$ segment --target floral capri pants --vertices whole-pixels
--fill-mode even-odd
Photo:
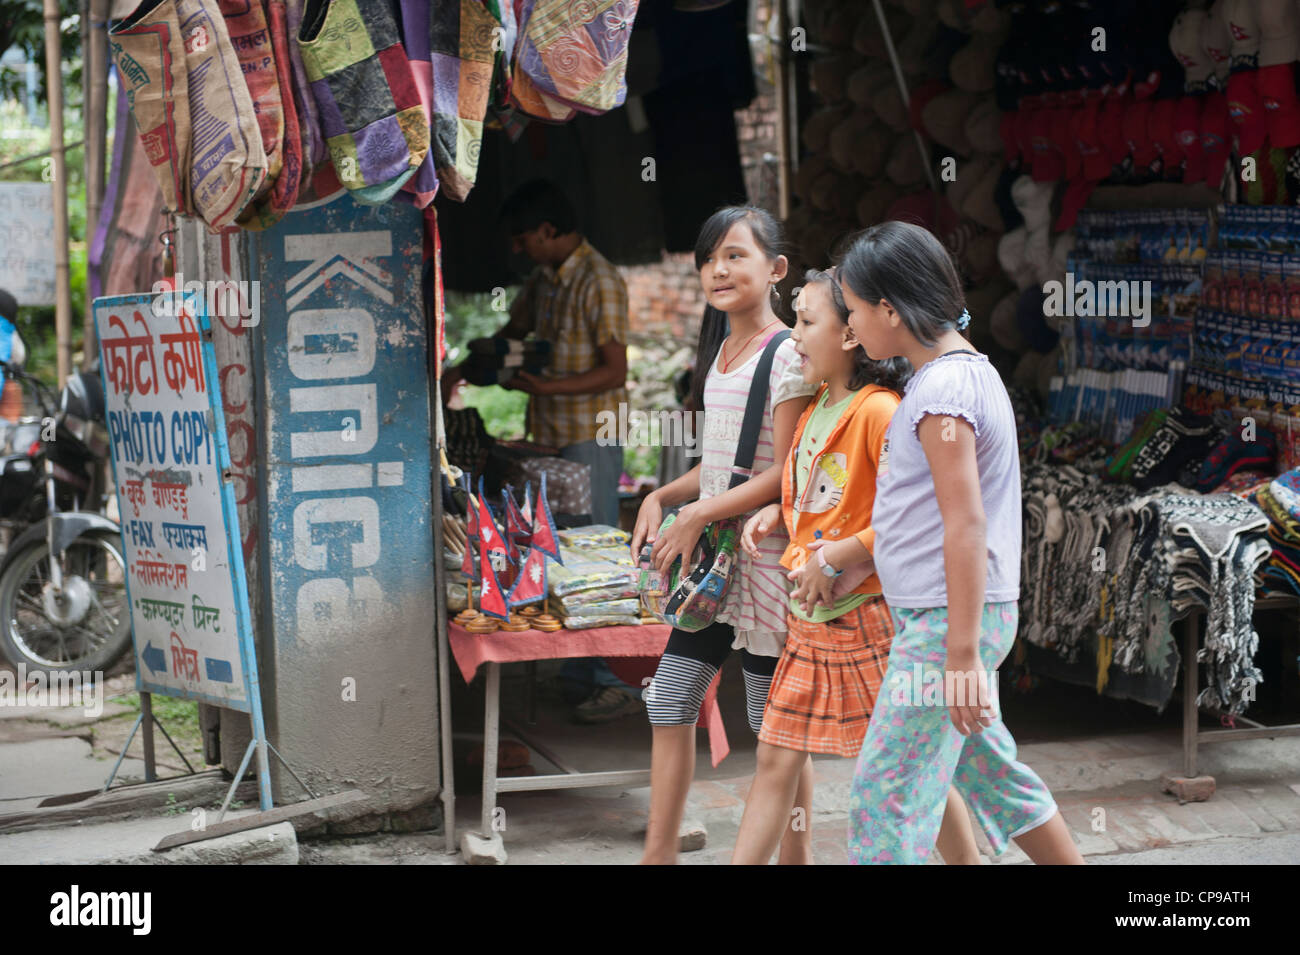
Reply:
[[[858,759],[850,798],[849,857],[854,864],[914,864],[927,862],[936,843],[950,787],[955,786],[999,855],[1005,851],[1009,840],[1048,822],[1058,809],[1042,780],[1016,757],[1016,747],[994,700],[995,719],[980,732],[963,737],[952,724],[942,697],[948,618],[947,607],[928,609],[891,608],[896,630],[889,658],[888,671]],[[996,694],[996,670],[1013,646],[1018,620],[1017,602],[985,603],[980,625],[980,658],[989,675],[991,692]]]

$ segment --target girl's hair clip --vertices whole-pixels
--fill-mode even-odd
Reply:
[[[971,319],[970,313],[967,309],[963,309],[963,311],[956,321],[956,327],[960,330],[964,330],[969,326]]]

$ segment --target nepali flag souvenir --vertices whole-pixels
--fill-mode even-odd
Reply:
[[[529,548],[519,574],[506,599],[508,606],[512,610],[519,606],[540,600],[546,595],[546,555],[536,548]]]
[[[547,472],[543,471],[532,527],[531,545],[562,564],[556,532],[546,495]]]
[[[480,475],[479,484],[479,499],[481,506],[479,518],[479,525],[480,533],[489,537],[489,553],[501,553],[509,564],[518,564],[518,557],[505,534],[498,528],[488,506],[483,484],[483,479]]]
[[[520,547],[528,547],[531,541],[532,529],[525,515],[526,511],[521,511],[513,496],[513,489],[508,484],[503,493],[505,499],[507,532]]]
[[[491,561],[491,553],[503,547],[499,534],[495,531],[493,521],[484,501],[479,497],[478,502],[480,532],[479,547],[481,578],[481,588],[479,606],[480,612],[503,619],[508,619],[508,610],[506,602]]]

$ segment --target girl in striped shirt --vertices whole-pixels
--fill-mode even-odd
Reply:
[[[652,562],[665,572],[679,556],[687,560],[706,524],[729,517],[744,516],[779,498],[782,468],[796,423],[816,386],[803,380],[792,341],[779,345],[771,367],[766,405],[750,480],[728,491],[746,404],[758,358],[769,339],[787,328],[774,310],[775,286],[785,275],[789,264],[780,251],[782,230],[771,214],[755,206],[724,207],[704,222],[694,254],[708,305],[697,352],[694,404],[705,411],[700,463],[678,479],[647,496],[639,512],[632,542],[632,554],[639,554],[643,543],[653,543]],[[727,593],[710,627],[691,633],[674,629],[644,700],[653,729],[650,814],[643,863],[674,863],[678,849],[678,833],[695,766],[695,724],[708,687],[733,648],[741,651],[750,727],[758,733],[774,669],[783,649],[789,585],[780,561],[788,538],[777,532],[762,542],[755,557],[741,552]],[[788,833],[782,845],[782,862],[811,862],[811,842],[807,831]],[[664,507],[687,502],[672,525],[659,535]],[[811,797],[811,764],[801,773],[799,793]]]

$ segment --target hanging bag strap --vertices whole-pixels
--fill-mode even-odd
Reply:
[[[770,388],[770,372],[776,351],[791,335],[787,329],[776,333],[766,343],[753,376],[728,490],[736,487],[748,480],[751,474]]]

